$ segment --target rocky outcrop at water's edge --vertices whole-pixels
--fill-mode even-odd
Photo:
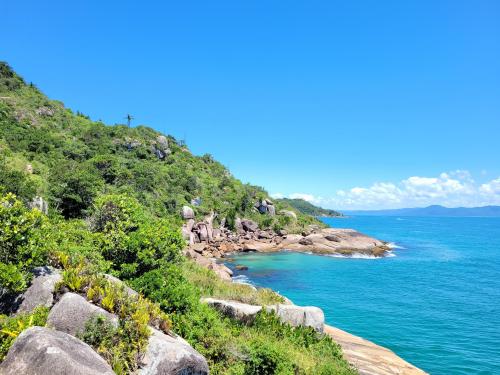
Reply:
[[[193,219],[189,207],[184,207],[182,217],[189,217],[182,228],[182,234],[189,244],[188,248],[191,253],[194,252],[208,258],[220,258],[229,253],[253,251],[262,252],[269,252],[287,250],[316,253],[316,254],[349,256],[355,254],[361,254],[376,257],[382,257],[388,254],[390,250],[386,243],[351,229],[321,228],[315,225],[309,226],[307,230],[300,234],[290,234],[283,230],[275,231],[268,229],[261,229],[255,221],[236,218],[235,223],[235,231],[231,231],[223,226],[213,227],[214,218],[213,214],[198,222]]]

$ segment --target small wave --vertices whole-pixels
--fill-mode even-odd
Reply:
[[[329,254],[325,256],[337,258],[354,259],[367,259],[371,260],[382,259],[385,257],[379,257],[372,255],[360,253],[355,253],[347,255],[337,254]],[[396,256],[393,252],[389,251],[388,251],[385,256],[386,257],[394,257]]]
[[[405,247],[398,245],[392,242],[388,243],[387,246],[391,249],[405,249]]]
[[[399,218],[399,217],[395,219],[398,221],[403,221],[407,219]]]
[[[232,281],[235,283],[243,284],[255,287],[255,286],[251,280],[245,275],[237,275],[232,278]]]

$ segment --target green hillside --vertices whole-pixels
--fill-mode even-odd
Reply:
[[[281,203],[289,205],[294,208],[298,211],[306,215],[309,215],[315,217],[331,217],[344,216],[340,212],[333,210],[329,209],[325,209],[314,205],[302,199],[296,199],[284,198],[279,200]]]
[[[74,113],[60,102],[50,100],[33,85],[28,85],[6,65],[1,64],[0,71],[0,150],[2,169],[0,184],[7,186],[27,202],[36,194],[47,200],[52,214],[60,214],[67,218],[84,217],[96,196],[102,193],[122,193],[135,197],[156,216],[177,218],[182,205],[190,203],[192,199],[200,198],[201,204],[194,209],[199,218],[215,210],[220,218],[237,215],[251,218],[266,226],[275,224],[253,210],[254,201],[269,196],[262,188],[242,183],[233,177],[229,171],[209,154],[194,156],[183,143],[170,136],[166,136],[146,126],[130,128],[124,125],[108,126],[100,122],[91,121],[88,117],[78,112]],[[300,226],[313,222],[303,215],[299,221]],[[291,209],[287,204],[282,203],[276,209]]]
[[[255,304],[270,304],[284,301],[282,297],[267,289],[255,290],[249,286],[221,280],[213,272],[185,259],[181,254],[185,244],[180,232],[182,205],[192,205],[198,218],[212,212],[218,213],[216,223],[224,221],[230,230],[236,217],[252,218],[262,226],[295,232],[317,220],[297,212],[297,221],[278,213],[282,210],[295,210],[285,202],[275,202],[277,215],[259,214],[254,202],[269,197],[263,189],[242,183],[231,175],[228,170],[209,155],[194,156],[182,142],[144,126],[129,128],[123,125],[109,126],[66,108],[61,102],[50,100],[31,84],[27,84],[5,62],[0,64],[0,313],[12,314],[13,302],[30,284],[33,267],[51,265],[63,270],[59,289],[77,293],[110,312],[120,316],[119,328],[102,327],[97,320],[86,327],[81,338],[94,348],[112,367],[117,374],[131,374],[136,372],[150,333],[148,325],[179,334],[206,358],[212,374],[355,374],[343,359],[339,346],[328,337],[319,335],[309,328],[292,328],[266,312],[260,312],[252,325],[246,325],[225,317],[199,301],[202,296],[232,299]],[[0,315],[0,361],[4,358],[15,337],[30,324],[43,325],[48,311],[41,309],[30,315]],[[112,286],[103,273],[118,277],[146,297],[135,300]]]

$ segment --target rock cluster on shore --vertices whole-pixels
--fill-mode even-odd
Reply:
[[[186,254],[198,262],[213,269],[219,274],[219,269],[215,262],[203,260],[202,258],[224,258],[228,253],[249,251],[268,252],[287,250],[325,254],[351,255],[358,253],[378,257],[384,256],[390,250],[386,243],[351,229],[322,228],[316,225],[311,225],[300,234],[290,234],[283,230],[274,231],[270,229],[262,229],[252,220],[236,218],[234,225],[236,230],[232,231],[225,227],[224,222],[218,227],[213,226],[215,214],[208,215],[201,221],[196,222],[192,207],[184,206],[182,210],[182,216],[186,221],[182,228],[183,236],[189,244]],[[255,209],[275,216],[276,211],[272,202],[265,200],[256,202]],[[291,217],[292,212],[279,211],[279,214]]]

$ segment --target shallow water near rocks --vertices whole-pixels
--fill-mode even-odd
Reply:
[[[320,306],[324,311],[327,323],[391,349],[408,361],[432,374],[500,374],[500,218],[383,217],[359,216],[344,219],[324,218],[325,222],[333,227],[352,228],[395,244],[394,256],[381,259],[351,259],[287,252],[268,254],[251,253],[234,256],[235,262],[226,264],[232,268],[237,264],[248,266],[249,271],[234,271],[239,281],[249,281],[257,286],[270,287],[289,297],[295,304]]]

